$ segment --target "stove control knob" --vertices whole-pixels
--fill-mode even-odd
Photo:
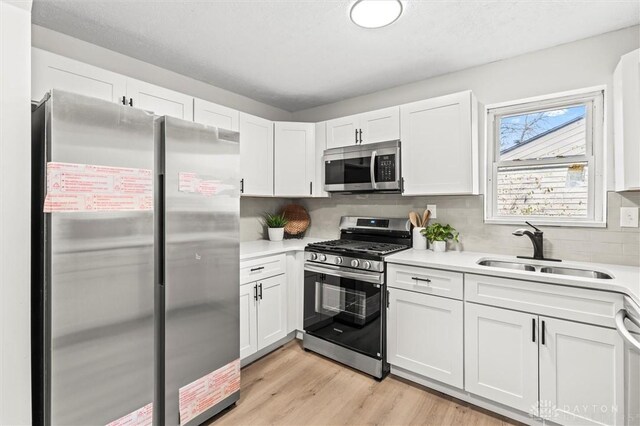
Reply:
[[[319,255],[319,260],[324,262],[325,260],[326,262],[326,255],[322,254]]]
[[[364,269],[370,269],[371,267],[371,263],[368,261],[364,261],[363,265]]]
[[[311,253],[310,256],[310,260],[316,260],[317,258],[317,254],[315,253]]]
[[[343,261],[342,257],[338,256],[335,259],[335,263],[338,264],[338,265],[343,263]]]
[[[354,267],[358,267],[360,263],[359,260],[355,259],[351,261],[351,266]]]

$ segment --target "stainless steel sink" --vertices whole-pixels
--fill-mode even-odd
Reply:
[[[528,271],[536,271],[536,268],[532,265],[516,262],[497,260],[483,260],[477,263],[483,267],[484,266],[501,268]]]
[[[612,276],[606,273],[600,271],[583,269],[572,268],[551,266],[547,267],[540,267],[540,272],[545,273],[564,275],[579,277],[601,279],[612,279]]]
[[[478,262],[477,263],[482,266],[492,267],[516,270],[569,276],[596,279],[612,279],[613,277],[607,273],[595,270],[574,268],[557,266],[549,266],[524,263],[506,260],[490,259],[485,259]]]

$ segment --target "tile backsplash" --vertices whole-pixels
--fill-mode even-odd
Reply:
[[[305,206],[311,215],[311,225],[305,236],[324,238],[337,238],[339,234],[337,227],[341,216],[349,215],[393,217],[407,217],[409,211],[413,210],[422,212],[428,204],[437,204],[437,219],[431,220],[450,224],[460,232],[460,241],[458,249],[472,251],[517,255],[532,255],[531,241],[525,237],[516,237],[511,234],[518,225],[503,225],[485,224],[483,220],[483,196],[456,196],[404,197],[397,195],[371,195],[339,195],[327,198],[292,200]],[[640,228],[620,228],[619,223],[620,207],[640,207],[640,192],[626,192],[622,193],[608,192],[608,228],[540,227],[545,233],[545,256],[561,259],[640,266]],[[293,201],[289,199],[257,198],[242,198],[241,203],[241,241],[264,238],[264,230],[258,219],[264,211],[275,211],[283,205]]]

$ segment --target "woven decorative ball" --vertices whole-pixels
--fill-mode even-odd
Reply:
[[[288,221],[284,228],[285,233],[290,236],[296,238],[301,238],[310,225],[310,216],[303,206],[296,204],[289,204],[282,208],[281,212]]]

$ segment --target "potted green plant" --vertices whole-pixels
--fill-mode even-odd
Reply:
[[[282,241],[284,236],[284,228],[288,221],[283,214],[275,214],[265,213],[263,216],[265,224],[268,228],[269,241]]]
[[[448,240],[453,240],[457,242],[459,234],[456,229],[447,224],[446,226],[439,223],[433,223],[421,231],[421,232],[433,246],[434,252],[446,252],[446,244]]]

